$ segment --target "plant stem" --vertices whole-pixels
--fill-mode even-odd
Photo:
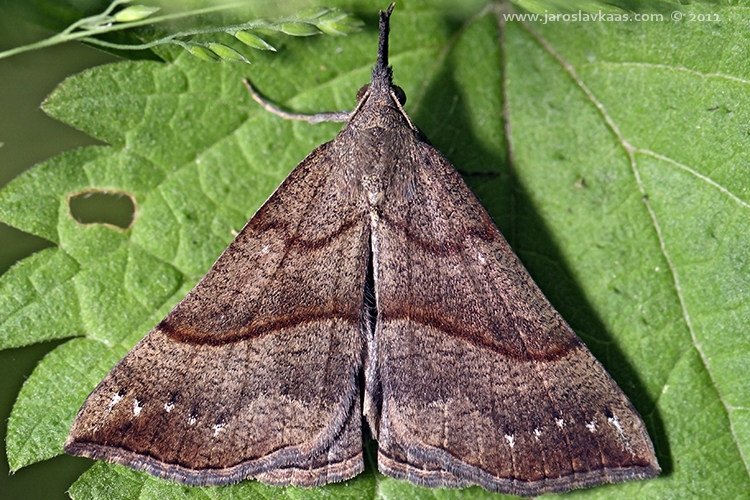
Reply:
[[[126,3],[122,0],[115,0],[104,13],[77,21],[61,32],[46,39],[30,44],[0,52],[0,60],[17,54],[46,47],[77,40],[104,46],[109,46],[104,42],[91,37],[101,34],[154,24],[161,22],[230,9],[242,6],[245,2],[236,2],[231,4],[209,7],[186,12],[153,17],[138,21],[116,24],[78,31],[74,30],[98,17],[108,16],[117,4]],[[127,46],[119,46],[116,48],[127,48]]]

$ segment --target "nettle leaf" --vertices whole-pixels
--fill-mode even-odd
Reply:
[[[619,22],[502,21],[509,6],[490,4],[456,14],[405,2],[393,15],[391,45],[395,79],[408,95],[407,111],[429,138],[465,175],[543,290],[625,391],[647,423],[664,471],[661,478],[572,492],[567,498],[633,498],[740,497],[750,490],[747,458],[750,454],[750,334],[750,176],[748,171],[750,50],[745,37],[750,8],[694,5],[681,9],[681,21]],[[7,453],[13,471],[58,454],[79,406],[101,378],[188,291],[287,173],[316,146],[334,136],[340,126],[287,122],[260,109],[241,83],[246,76],[270,99],[298,112],[351,109],[357,89],[368,80],[376,49],[376,11],[386,6],[367,1],[345,7],[366,22],[365,30],[345,38],[284,39],[277,54],[251,51],[252,66],[207,63],[181,52],[170,63],[126,62],[95,68],[69,78],[45,101],[45,112],[110,144],[65,153],[34,167],[0,191],[0,220],[58,244],[19,263],[0,279],[0,345],[4,348],[75,336],[45,357],[24,385],[8,422]],[[498,498],[482,490],[429,490],[377,474],[374,444],[368,444],[366,472],[347,482],[315,489],[275,488],[251,481],[225,487],[189,488],[99,461],[69,490],[72,498],[319,498]],[[89,191],[125,192],[135,201],[136,217],[129,228],[78,223],[70,214],[68,198]]]

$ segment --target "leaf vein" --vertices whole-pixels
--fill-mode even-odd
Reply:
[[[627,154],[633,175],[653,225],[663,257],[666,261],[673,279],[675,292],[679,301],[683,318],[690,334],[692,343],[701,358],[701,362],[710,378],[712,385],[728,416],[730,431],[737,450],[741,457],[746,471],[750,476],[750,465],[744,454],[734,427],[731,408],[728,404],[710,366],[706,353],[697,337],[685,299],[677,269],[673,262],[665,241],[659,220],[648,198],[634,154],[639,150],[629,143],[625,138],[619,128],[602,103],[585,83],[573,66],[556,51],[548,41],[534,30],[528,23],[522,22],[523,26],[542,48],[556,60],[595,107]]]

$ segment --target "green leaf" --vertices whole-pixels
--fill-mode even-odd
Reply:
[[[71,408],[88,395],[92,384],[96,384],[128,350],[124,348],[110,349],[103,343],[84,339],[75,339],[60,346],[45,357],[36,368],[32,376],[24,385],[8,422],[7,451],[11,472],[28,464],[54,457],[60,453],[60,446],[67,436],[67,430],[72,424]],[[55,401],[55,405],[50,405],[50,401]]]
[[[570,493],[567,498],[736,498],[750,492],[750,380],[746,375],[750,360],[750,268],[750,177],[748,173],[748,83],[747,6],[720,7],[697,4],[681,8],[682,21],[615,22],[503,21],[509,6],[480,5],[472,12],[448,12],[417,2],[398,5],[392,19],[391,58],[396,81],[408,94],[407,111],[432,142],[462,171],[543,290],[631,399],[647,424],[664,471],[659,479],[606,486]],[[270,99],[293,111],[310,112],[351,108],[358,88],[368,81],[376,50],[375,12],[384,5],[364,1],[345,7],[367,21],[369,29],[345,38],[285,38],[276,55],[253,51],[254,66],[208,64],[182,52],[171,63],[131,62],[99,67],[69,78],[46,100],[44,111],[110,144],[72,151],[36,166],[0,191],[0,220],[58,244],[25,260],[0,278],[0,347],[18,346],[53,338],[84,336],[59,346],[46,357],[24,385],[9,422],[7,449],[14,470],[61,453],[63,440],[81,402],[109,368],[185,294],[283,178],[315,146],[333,137],[340,126],[287,122],[262,110],[248,95],[241,81],[246,76]],[[429,490],[378,475],[370,444],[367,471],[349,482],[314,489],[276,488],[252,482],[219,488],[188,488],[114,465],[98,463],[71,487],[72,498],[315,497],[347,495],[351,498],[498,498],[479,489]],[[130,229],[76,223],[69,213],[67,198],[87,190],[125,191],[135,199],[137,216]]]
[[[111,500],[139,498],[143,500],[184,499],[203,500],[207,498],[222,500],[264,500],[269,498],[320,500],[333,498],[344,500],[356,500],[364,498],[374,498],[377,488],[376,478],[383,479],[371,467],[355,480],[329,485],[324,488],[275,487],[254,481],[245,481],[235,485],[219,487],[187,487],[174,482],[161,479],[123,467],[98,461],[91,469],[84,474],[71,486],[70,495],[76,500],[91,500],[104,499]]]

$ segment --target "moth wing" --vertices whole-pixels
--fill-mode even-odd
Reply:
[[[493,491],[526,496],[658,475],[659,469],[646,428],[625,395],[542,294],[486,212],[450,163],[435,149],[417,140],[412,155],[395,176],[373,232],[373,261],[378,312],[376,331],[382,403],[378,433],[380,471],[425,486],[461,487],[476,484]]]
[[[313,485],[350,478],[363,470],[358,372],[361,366],[362,341],[360,331],[364,283],[369,251],[369,228],[338,186],[328,154],[330,142],[313,151],[288,177],[261,208],[193,290],[104,378],[79,411],[65,446],[67,453],[112,461],[190,485],[225,484],[252,477],[273,484]],[[332,241],[343,250],[330,252]]]

